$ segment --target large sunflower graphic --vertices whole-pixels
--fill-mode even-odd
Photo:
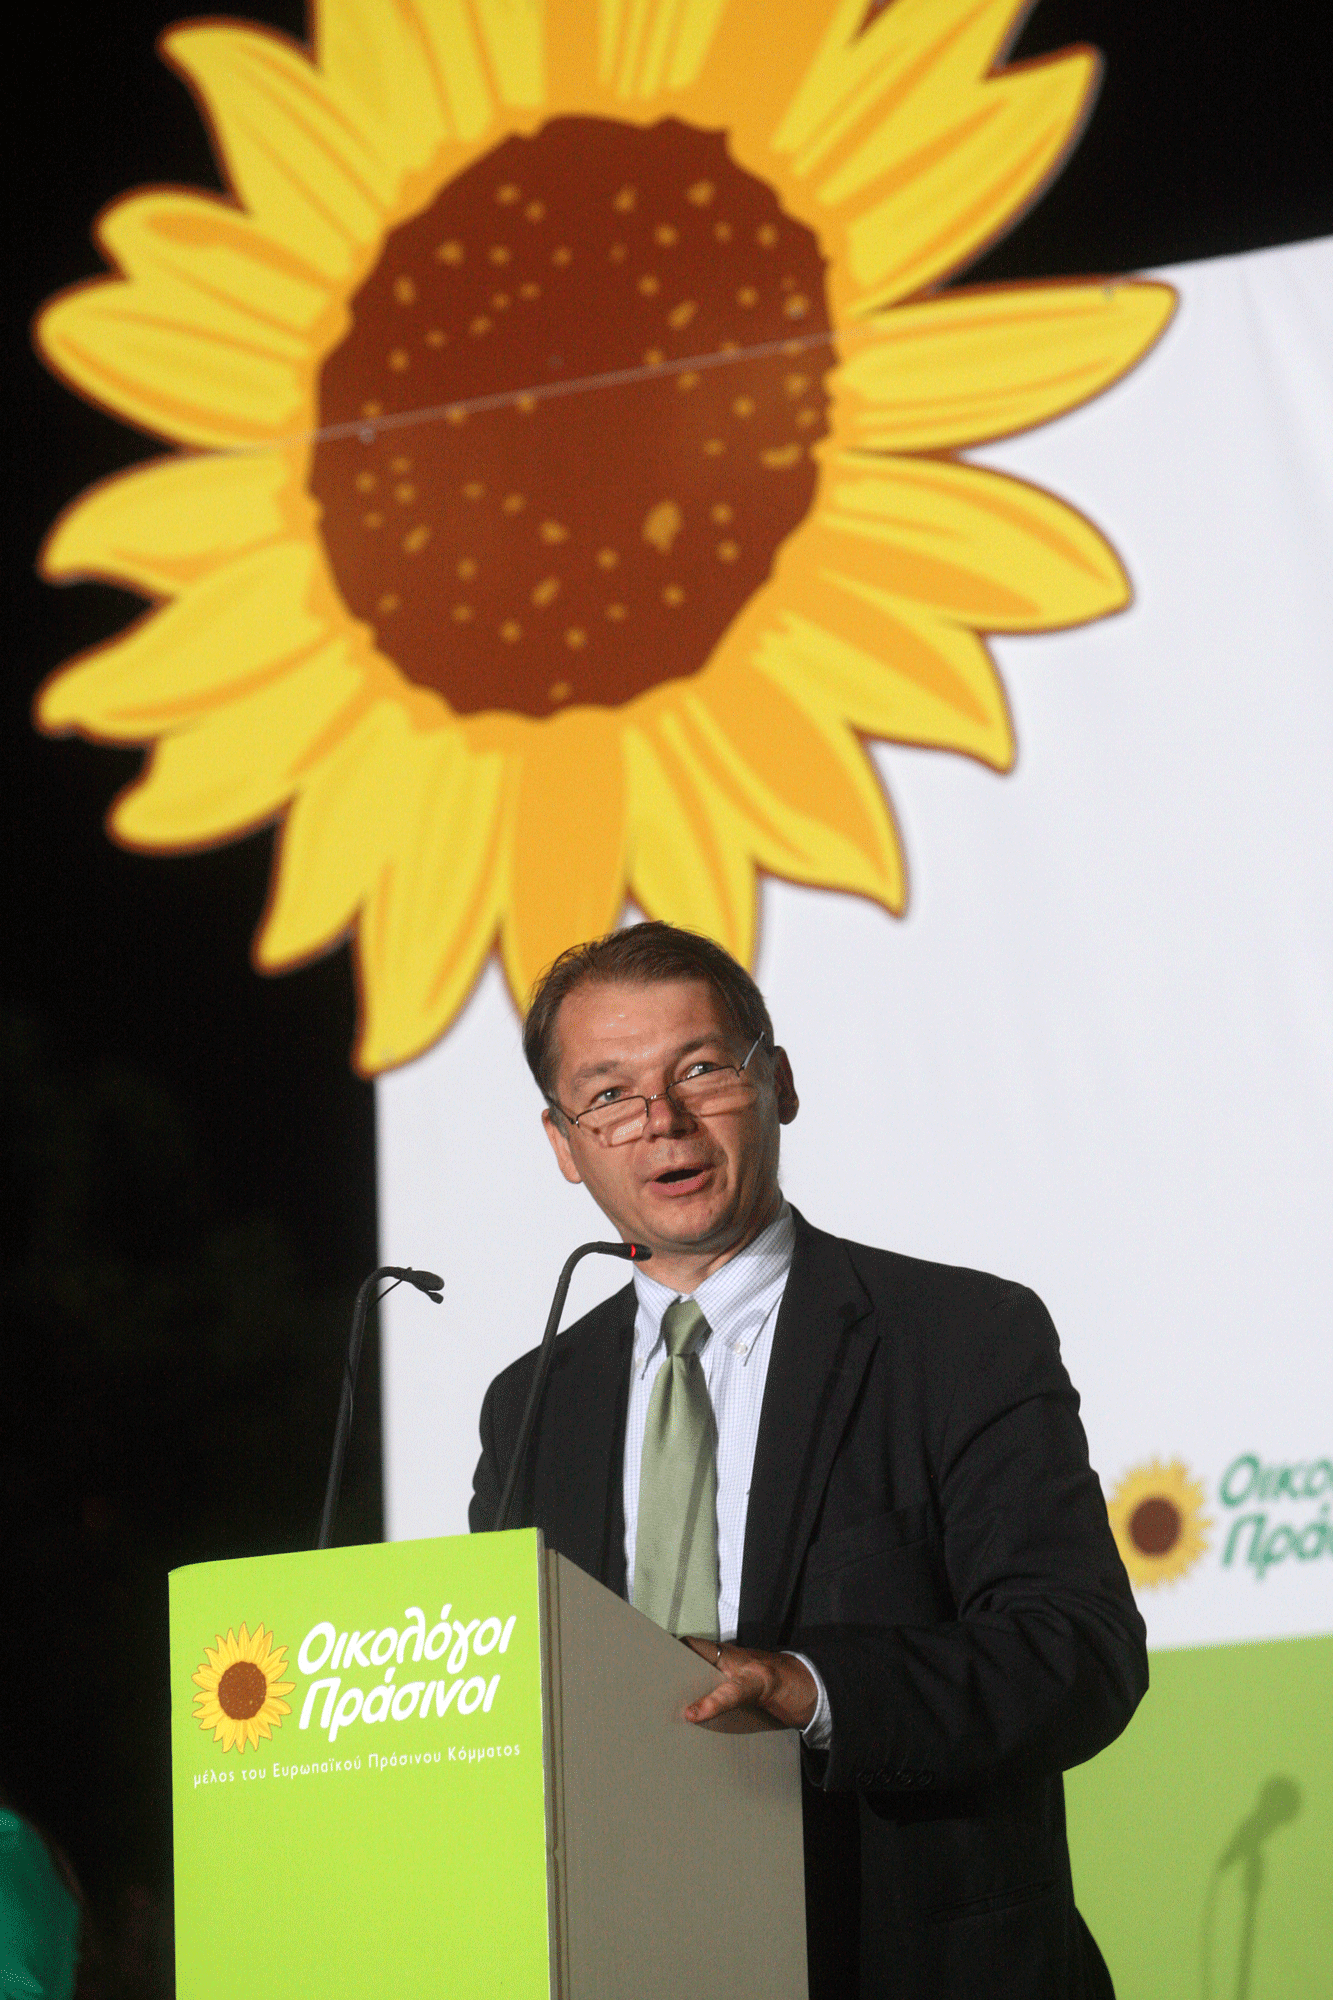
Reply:
[[[1204,1515],[1205,1495],[1203,1484],[1191,1478],[1188,1468],[1178,1459],[1166,1464],[1154,1459],[1127,1472],[1107,1503],[1111,1527],[1131,1582],[1137,1587],[1152,1588],[1179,1580],[1202,1556],[1209,1546],[1207,1532],[1213,1522]]]
[[[308,51],[267,30],[210,22],[170,29],[161,45],[207,117],[230,197],[161,189],[132,193],[101,216],[97,240],[120,274],[66,292],[39,317],[40,352],[78,391],[181,450],[90,491],[58,522],[42,556],[48,578],[106,577],[155,601],[130,631],[52,676],[36,703],[42,728],[153,746],[143,775],[113,806],[111,832],[133,848],[183,851],[279,822],[273,885],[254,951],[261,969],[289,968],[353,936],[361,999],[358,1066],[372,1073],[416,1055],[448,1028],[496,942],[516,997],[561,947],[613,926],[628,900],[753,956],[758,871],[905,907],[905,863],[866,739],[938,747],[1009,768],[1014,738],[985,635],[1064,628],[1118,610],[1130,596],[1122,565],[1100,533],[1060,498],[960,459],[964,448],[1043,422],[1096,395],[1140,360],[1171,315],[1169,287],[1116,280],[938,291],[1035,199],[1077,136],[1097,81],[1088,49],[1004,68],[1023,0],[850,0],[317,0]]]
[[[282,1677],[287,1672],[286,1647],[273,1648],[273,1635],[260,1626],[252,1636],[243,1622],[238,1639],[230,1627],[225,1638],[218,1637],[215,1648],[205,1648],[206,1658],[191,1678],[201,1692],[194,1697],[194,1713],[201,1729],[211,1732],[224,1749],[258,1747],[261,1738],[267,1740],[291,1707],[280,1697],[292,1691],[294,1683]]]

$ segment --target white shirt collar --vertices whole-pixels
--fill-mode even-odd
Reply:
[[[757,1238],[706,1279],[693,1294],[709,1325],[710,1335],[716,1335],[743,1362],[784,1288],[793,1255],[795,1232],[790,1206],[784,1200],[779,1215]],[[654,1279],[646,1269],[636,1265],[632,1274],[637,1296],[634,1359],[636,1371],[643,1372],[660,1342],[662,1318],[666,1308],[682,1295]]]

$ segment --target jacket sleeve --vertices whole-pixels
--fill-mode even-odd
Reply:
[[[962,1787],[1059,1772],[1095,1755],[1124,1728],[1147,1686],[1146,1634],[1112,1536],[1100,1487],[1090,1467],[1074,1390],[1060,1360],[1054,1327],[1039,1299],[1019,1286],[1003,1286],[978,1337],[959,1341],[951,1359],[949,1390],[931,1445],[943,1564],[954,1615],[938,1623],[803,1626],[788,1643],[815,1663],[828,1691],[833,1735],[827,1759],[807,1758],[811,1774],[825,1789],[903,1792],[929,1786]]]
[[[473,1494],[469,1504],[469,1529],[474,1533],[490,1531],[498,1513],[503,1472],[498,1455],[495,1407],[497,1393],[503,1378],[491,1383],[484,1399],[480,1417],[481,1454],[474,1473]]]

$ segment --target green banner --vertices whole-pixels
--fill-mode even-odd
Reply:
[[[171,1667],[177,1990],[182,2000],[233,2000],[241,1989],[349,2000],[438,1989],[456,2000],[549,1995],[538,1538],[527,1531],[209,1563],[171,1575]]]
[[[1128,1730],[1109,1750],[1065,1779],[1077,1900],[1106,1955],[1120,2000],[1278,2000],[1327,1992],[1333,1959],[1333,1913],[1327,1893],[1328,1856],[1333,1852],[1333,1731],[1328,1718],[1333,1638],[1153,1652],[1150,1691]]]

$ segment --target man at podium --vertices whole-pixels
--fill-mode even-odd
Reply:
[[[687,1714],[692,1723],[745,1704],[801,1731],[809,1976],[812,1999],[1108,2000],[1111,1978],[1073,1902],[1061,1772],[1097,1753],[1123,1729],[1148,1683],[1144,1632],[1117,1552],[1052,1323],[1037,1297],[1017,1284],[850,1243],[814,1227],[785,1202],[779,1184],[779,1131],[799,1110],[792,1070],[754,981],[714,942],[648,922],[564,953],[540,982],[525,1023],[524,1050],[545,1101],[543,1121],[561,1173],[585,1185],[623,1239],[649,1246],[652,1263],[561,1337],[511,1516],[717,1664],[726,1678]],[[471,1526],[492,1526],[536,1360],[530,1353],[497,1377],[484,1402]],[[761,1855],[718,1855],[741,1895]],[[857,1056],[849,1051],[846,1088],[856,1090]]]

